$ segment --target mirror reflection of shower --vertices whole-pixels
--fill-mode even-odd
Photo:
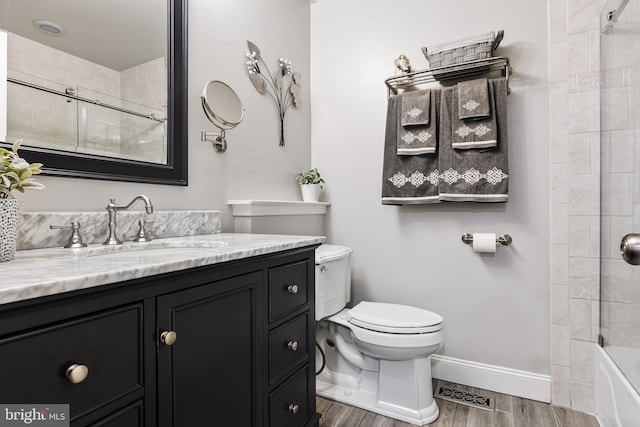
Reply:
[[[220,129],[219,133],[201,131],[201,141],[211,141],[216,152],[222,153],[226,151],[227,145],[225,136],[225,132],[236,127],[243,119],[245,111],[239,98],[233,89],[221,81],[214,80],[207,83],[204,88],[201,97],[202,106],[206,116],[216,127]]]

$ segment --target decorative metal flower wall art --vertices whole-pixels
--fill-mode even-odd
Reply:
[[[262,57],[259,49],[254,43],[247,41],[249,51],[246,55],[247,59],[246,64],[249,77],[253,85],[258,92],[263,95],[268,94],[275,104],[278,109],[280,122],[280,146],[285,146],[284,135],[284,120],[286,112],[292,105],[297,108],[302,104],[300,97],[301,88],[300,83],[301,77],[300,73],[293,72],[291,62],[285,58],[280,58],[277,70],[272,75]]]

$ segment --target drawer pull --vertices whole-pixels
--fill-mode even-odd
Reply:
[[[161,333],[160,337],[160,341],[166,345],[169,346],[173,345],[176,341],[177,339],[177,333],[173,331],[165,331]]]
[[[288,285],[287,288],[287,292],[294,294],[297,294],[298,292],[298,286],[294,284],[295,285]]]
[[[298,345],[297,341],[290,341],[287,343],[287,347],[292,351],[296,351],[298,349]]]
[[[297,404],[292,404],[294,403],[288,405],[288,411],[293,414],[297,414],[299,410],[299,405]]]
[[[83,382],[87,378],[89,371],[87,365],[77,364],[73,364],[68,367],[65,374],[68,379],[71,383],[76,384]]]

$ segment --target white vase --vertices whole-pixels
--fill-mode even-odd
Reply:
[[[16,199],[0,199],[0,262],[10,261],[14,259],[16,248],[16,241],[18,229],[21,217],[22,207],[22,200]]]
[[[321,189],[321,184],[302,184],[300,185],[303,201],[306,202],[318,202]]]

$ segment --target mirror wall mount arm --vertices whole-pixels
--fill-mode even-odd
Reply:
[[[205,142],[209,141],[213,143],[212,144],[216,152],[221,153],[225,152],[227,148],[227,143],[225,137],[225,130],[221,129],[219,133],[209,132],[205,131],[201,131],[201,141]],[[214,139],[208,139],[210,138],[216,138]]]
[[[188,0],[167,0],[168,14],[167,26],[168,32],[167,64],[168,68],[167,149],[167,164],[160,164],[79,153],[67,152],[45,148],[21,146],[22,156],[30,162],[43,163],[43,175],[97,179],[104,180],[188,186],[188,127],[188,96],[187,49],[188,45],[187,34],[187,6]],[[11,149],[10,142],[0,142],[0,147]]]

